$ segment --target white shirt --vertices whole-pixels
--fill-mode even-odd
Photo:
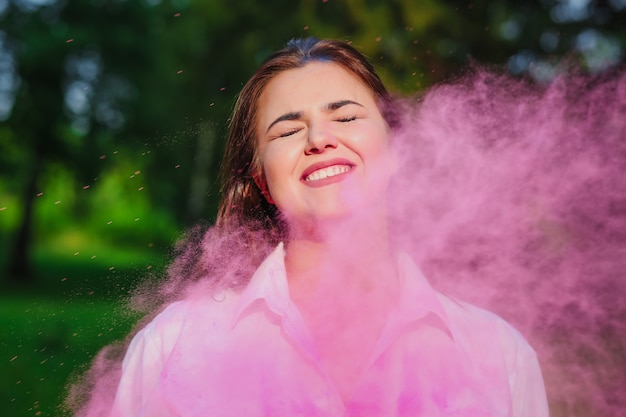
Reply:
[[[435,292],[406,255],[400,255],[398,263],[403,283],[402,296],[391,313],[370,358],[368,367],[347,403],[343,401],[332,381],[320,367],[313,341],[300,313],[290,299],[284,263],[284,249],[281,243],[258,269],[243,292],[225,291],[217,296],[200,296],[172,304],[135,336],[128,349],[111,417],[154,417],[177,416],[185,417],[336,416],[380,416],[543,417],[548,415],[544,384],[535,353],[519,333],[503,320],[493,314],[462,302],[456,301]]]

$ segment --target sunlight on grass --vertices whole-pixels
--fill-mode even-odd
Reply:
[[[37,279],[35,285],[0,288],[0,327],[3,333],[0,342],[0,415],[14,417],[62,415],[59,408],[63,401],[69,376],[86,370],[93,357],[102,347],[127,335],[139,316],[125,308],[125,303],[133,289],[142,281],[160,276],[167,262],[166,249],[134,244],[114,245],[78,229],[69,229],[39,244],[32,253]]]
[[[78,230],[68,230],[52,239],[48,240],[36,248],[35,253],[37,263],[82,262],[86,260],[92,265],[100,266],[109,268],[116,265],[123,268],[138,266],[148,267],[151,261],[158,262],[166,253],[166,248],[156,248],[150,242],[144,245],[132,244],[125,246],[112,244]]]
[[[73,373],[85,368],[96,353],[107,344],[124,337],[138,317],[125,309],[121,303],[101,300],[75,300],[71,301],[29,298],[1,295],[0,300],[0,328],[4,329],[0,345],[0,397],[0,403],[8,406],[1,414],[14,417],[31,416],[50,416],[59,414],[57,408],[62,402],[68,377]]]
[[[80,297],[117,299],[127,296],[141,281],[161,276],[168,261],[166,249],[140,245],[116,246],[89,237],[79,232],[68,231],[54,240],[38,245],[33,252],[37,277],[37,285],[27,290],[28,292],[67,299],[75,299]]]

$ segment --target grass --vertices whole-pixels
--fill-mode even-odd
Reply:
[[[0,288],[0,381],[0,414],[7,417],[56,416],[63,414],[60,408],[64,398],[69,377],[86,369],[97,352],[107,344],[125,337],[138,317],[125,308],[124,301],[133,287],[147,276],[146,272],[162,270],[165,260],[157,250],[110,247],[104,245],[76,248],[59,245],[38,248],[34,253],[37,281],[27,287],[6,286],[6,281]],[[0,268],[7,262],[0,259]]]
[[[32,416],[54,416],[60,414],[59,406],[63,401],[69,375],[85,368],[94,356],[103,346],[125,336],[136,318],[123,309],[121,303],[108,300],[65,300],[23,296],[11,297],[4,295],[0,299],[0,327],[4,329],[2,342],[0,342],[0,373],[3,377],[0,383],[0,402],[3,406],[3,415],[11,417]]]

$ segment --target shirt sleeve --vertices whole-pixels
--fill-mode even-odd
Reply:
[[[148,404],[148,401],[152,401],[152,394],[158,382],[160,376],[177,340],[185,318],[186,306],[182,303],[172,303],[151,322],[134,336],[126,352],[122,365],[122,372],[116,393],[110,417],[140,417],[147,407],[153,408],[154,404]]]
[[[512,417],[548,417],[549,413],[544,381],[536,353],[519,331],[503,320],[499,324],[499,331],[500,343],[504,353],[508,375],[512,402]]]
[[[544,382],[537,356],[532,348],[525,343],[524,349],[520,353],[516,372],[512,382],[512,391],[513,417],[548,417],[549,413]]]

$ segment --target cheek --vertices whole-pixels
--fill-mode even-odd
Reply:
[[[279,159],[271,149],[265,149],[261,155],[260,163],[259,164],[268,187],[273,183],[278,176],[277,170],[280,168]]]
[[[282,184],[289,180],[292,172],[292,158],[290,158],[288,150],[283,144],[277,143],[270,143],[260,152],[260,169],[262,170],[267,190],[271,193],[275,193],[284,186]]]

